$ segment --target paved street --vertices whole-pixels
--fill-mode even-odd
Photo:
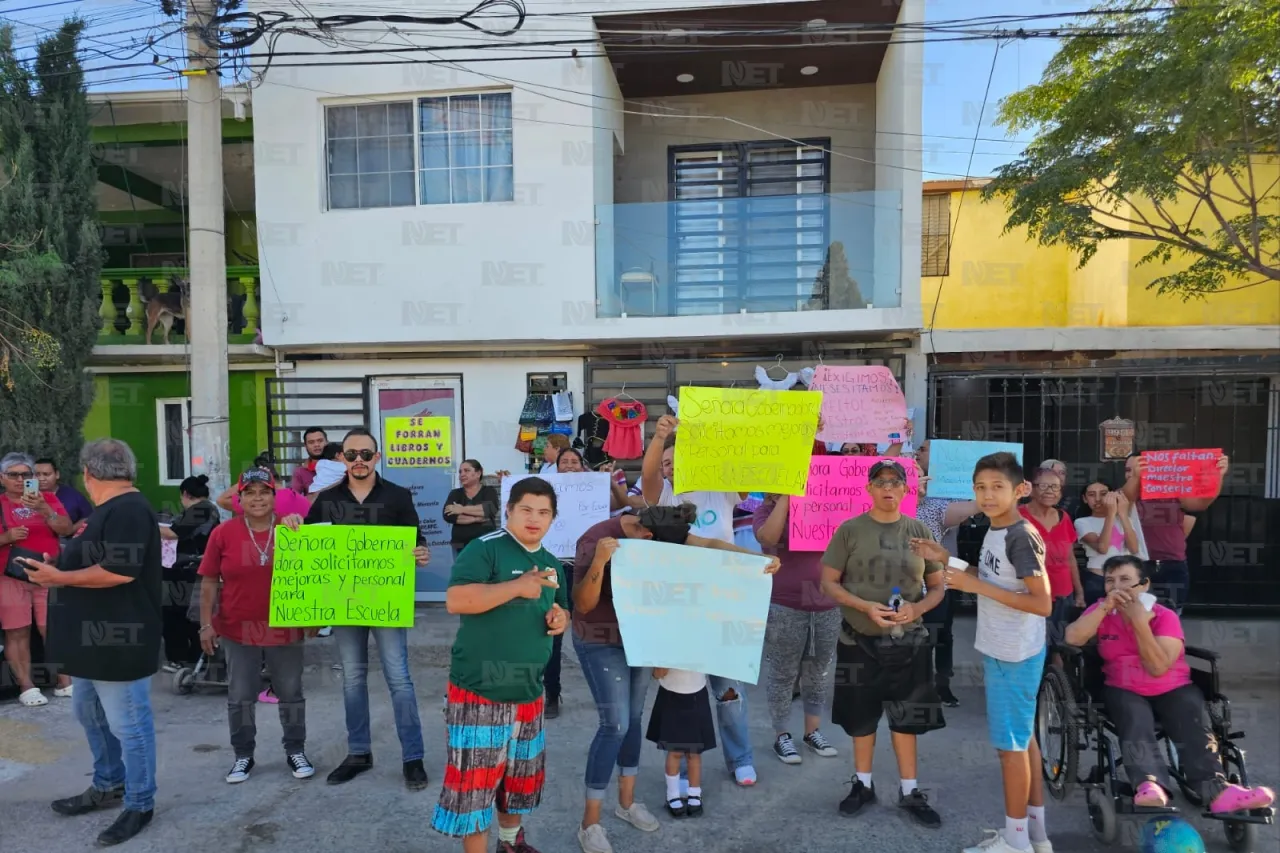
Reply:
[[[323,777],[343,757],[346,741],[333,640],[316,642],[306,674],[310,756],[320,772],[309,782],[294,781],[284,768],[274,707],[259,706],[259,765],[248,783],[230,787],[222,779],[230,764],[224,695],[214,693],[177,697],[162,674],[154,690],[159,746],[159,799],[155,823],[124,850],[236,853],[267,850],[404,852],[459,849],[428,828],[444,761],[441,708],[450,620],[441,610],[421,611],[411,653],[427,739],[428,791],[411,795],[403,789],[391,710],[380,675],[371,675],[376,770],[342,787],[327,787]],[[973,686],[972,619],[958,621],[961,707],[947,712],[948,729],[922,740],[920,778],[944,818],[941,831],[919,830],[887,803],[898,782],[886,733],[878,749],[876,775],[882,803],[856,819],[841,818],[835,810],[851,771],[850,744],[837,729],[826,730],[842,751],[838,759],[820,759],[806,753],[802,766],[784,766],[772,756],[770,730],[760,687],[749,692],[760,785],[751,790],[737,789],[723,771],[721,752],[709,754],[705,818],[675,823],[662,813],[663,785],[657,748],[645,743],[639,794],[664,823],[658,834],[642,834],[607,814],[605,825],[618,853],[668,849],[672,851],[958,851],[1002,818],[1000,782],[994,755],[987,746],[981,689]],[[49,800],[82,790],[88,783],[89,755],[66,700],[53,700],[45,709],[23,709],[11,703],[0,706],[0,845],[6,853],[87,850],[113,813],[64,820],[48,809]],[[578,851],[574,830],[580,817],[582,770],[597,716],[572,652],[567,653],[565,712],[548,726],[548,785],[542,808],[527,822],[530,841],[545,853]],[[1253,662],[1237,684],[1227,684],[1238,725],[1249,733],[1251,775],[1258,784],[1280,783],[1280,688],[1268,666],[1275,666],[1275,625],[1214,631],[1217,641],[1245,648],[1270,643],[1270,664]],[[1069,853],[1103,851],[1089,833],[1081,794],[1050,805],[1048,821],[1056,849]],[[1200,822],[1210,850],[1228,850],[1216,822]],[[1275,827],[1264,830],[1257,852],[1280,849]],[[1122,824],[1122,841],[1131,849],[1139,826]]]

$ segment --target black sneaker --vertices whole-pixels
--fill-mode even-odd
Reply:
[[[818,729],[804,736],[803,742],[813,752],[822,757],[836,757],[838,754],[837,750],[828,742]]]
[[[557,719],[560,715],[560,701],[559,697],[549,697],[545,700],[544,707],[544,719]]]
[[[152,821],[153,811],[147,811],[143,812],[126,809],[117,818],[114,823],[97,836],[97,845],[102,846],[112,846],[120,844],[131,839],[138,834]]]
[[[242,757],[236,759],[231,769],[225,777],[226,782],[232,784],[241,783],[248,780],[255,763],[253,757]]]
[[[941,819],[937,812],[929,805],[927,796],[917,788],[907,795],[899,794],[898,807],[905,809],[914,820],[921,825],[928,828],[938,828],[941,824]]]
[[[798,764],[802,763],[802,758],[795,746],[792,738],[789,733],[783,733],[777,737],[773,746],[773,751],[780,761],[786,764]]]
[[[367,755],[348,755],[337,768],[332,771],[327,778],[327,784],[334,785],[343,784],[350,781],[362,773],[366,772],[372,768],[373,762],[371,754]]]
[[[104,791],[91,786],[79,795],[53,801],[50,807],[57,813],[64,816],[80,816],[96,810],[121,806],[125,788],[121,785]]]
[[[953,693],[948,685],[938,685],[937,692],[941,702],[944,706],[954,708],[960,704],[958,699]]]
[[[851,781],[851,792],[839,803],[839,811],[843,814],[849,816],[856,815],[861,809],[865,805],[875,802],[876,798],[874,783],[870,786],[866,786],[855,775]]]
[[[294,778],[301,779],[313,777],[316,771],[314,767],[303,752],[299,752],[287,755],[287,763]]]
[[[403,772],[406,788],[411,791],[422,791],[428,786],[428,777],[422,759],[404,762]]]

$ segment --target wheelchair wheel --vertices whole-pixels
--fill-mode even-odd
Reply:
[[[1240,853],[1251,853],[1255,850],[1257,824],[1238,821],[1224,821],[1224,829],[1228,843],[1231,849]]]
[[[1177,783],[1182,794],[1189,804],[1199,807],[1203,805],[1203,799],[1198,790],[1186,783],[1185,777],[1180,766],[1180,759],[1176,747],[1170,738],[1164,737],[1163,743],[1167,761],[1167,766],[1170,777]]]
[[[1048,792],[1056,800],[1063,801],[1077,780],[1079,749],[1076,708],[1072,692],[1063,672],[1057,667],[1051,666],[1046,669],[1038,694],[1036,725],[1036,734],[1042,757],[1042,772]]]
[[[1095,836],[1104,844],[1111,844],[1115,840],[1117,833],[1117,819],[1113,781],[1105,777],[1100,787],[1088,789],[1086,797],[1091,826]]]

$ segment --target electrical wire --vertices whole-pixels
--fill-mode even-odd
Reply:
[[[989,97],[1002,42],[997,40],[982,101],[979,112],[973,145],[970,152],[969,159],[961,186],[960,197],[955,216],[948,239],[948,274],[951,248],[954,244],[954,238],[957,233],[961,215],[972,177],[972,165],[977,143],[977,135],[980,131]],[[931,315],[927,332],[929,339],[931,354],[936,365],[937,353],[934,344],[934,334],[938,310],[948,275],[941,278]]]

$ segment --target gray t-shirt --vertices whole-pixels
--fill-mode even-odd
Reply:
[[[822,565],[842,571],[841,584],[849,592],[868,602],[888,604],[895,586],[906,601],[917,602],[924,596],[924,576],[943,570],[940,563],[924,560],[910,551],[909,542],[911,538],[932,539],[932,534],[923,522],[905,515],[891,523],[878,522],[867,513],[847,520],[838,527],[822,558]],[[842,606],[843,619],[856,633],[867,636],[886,636],[891,629],[879,627],[864,613]],[[840,641],[851,644],[856,640],[843,628]],[[909,630],[921,624],[921,619],[902,627]]]
[[[979,560],[978,575],[981,580],[1007,590],[1025,593],[1027,589],[1024,578],[1045,575],[1045,545],[1040,535],[1028,520],[1020,519],[1008,527],[989,529],[984,538]],[[1045,644],[1045,618],[1009,607],[985,596],[978,596],[978,612],[975,649],[985,655],[1005,662],[1019,662],[1038,654]]]

